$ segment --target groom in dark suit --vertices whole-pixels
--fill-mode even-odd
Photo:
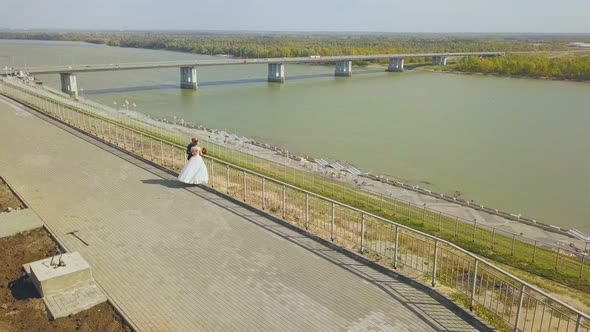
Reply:
[[[192,148],[197,145],[198,141],[196,138],[192,138],[191,141],[191,142],[187,147],[186,151],[187,155],[187,160],[190,160],[193,155],[192,154]]]

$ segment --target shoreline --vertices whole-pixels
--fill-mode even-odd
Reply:
[[[188,134],[195,134],[198,138],[229,148],[293,168],[311,173],[315,175],[329,178],[376,195],[389,196],[401,201],[417,204],[411,199],[404,200],[401,196],[405,194],[393,195],[392,190],[396,189],[404,191],[408,190],[420,195],[428,196],[437,200],[437,202],[423,204],[433,209],[437,210],[436,204],[445,203],[455,204],[484,213],[513,221],[527,227],[534,227],[549,232],[571,237],[567,232],[568,228],[544,223],[521,215],[491,208],[468,199],[461,198],[462,194],[452,196],[439,193],[420,186],[435,186],[423,180],[405,180],[395,176],[380,174],[364,173],[356,177],[351,174],[328,167],[323,167],[316,162],[319,158],[306,155],[291,154],[287,149],[254,140],[243,142],[227,136],[232,134],[219,129],[209,128],[203,125],[185,122],[184,124],[174,123],[166,119],[149,118],[159,125],[174,129],[179,129]],[[329,163],[340,163],[346,167],[351,166],[357,168],[354,164],[340,160],[325,160]],[[478,223],[486,223],[485,217],[481,216],[472,220]],[[463,218],[461,215],[453,215]],[[440,212],[444,212],[441,208]],[[487,225],[493,227],[498,226]]]
[[[550,77],[538,77],[528,76],[508,75],[497,73],[470,72],[455,70],[437,70],[433,68],[428,68],[432,66],[420,66],[413,69],[417,70],[434,73],[445,73],[461,75],[484,76],[503,78],[526,79],[534,80],[551,81],[576,82],[574,83],[590,83],[590,80],[579,80],[566,78]]]

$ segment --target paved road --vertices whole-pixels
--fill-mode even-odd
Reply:
[[[135,328],[141,331],[376,331],[472,331],[478,329],[465,320],[463,311],[432,296],[429,292],[412,287],[394,274],[383,274],[285,226],[233,203],[202,188],[180,186],[169,174],[65,127],[0,102],[0,173],[16,190],[70,251],[79,251],[90,262],[96,279],[112,302],[121,310]],[[76,230],[89,247],[67,233]]]
[[[370,60],[396,58],[438,57],[436,56],[451,57],[480,56],[502,56],[505,52],[462,52],[458,53],[425,53],[403,54],[358,55],[310,57],[270,58],[244,59],[225,58],[210,60],[159,61],[155,62],[122,63],[116,64],[85,64],[66,66],[54,66],[15,68],[13,70],[22,70],[34,75],[40,74],[61,73],[66,72],[73,73],[107,71],[130,70],[144,69],[169,68],[200,66],[246,65],[253,64],[282,63],[321,63],[348,60]]]

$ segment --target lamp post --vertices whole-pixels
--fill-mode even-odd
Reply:
[[[117,102],[115,101],[113,101],[113,106],[114,104],[117,110],[118,111],[119,111],[119,107]]]
[[[83,95],[83,93],[84,89],[82,88],[80,88],[80,97],[84,96]]]

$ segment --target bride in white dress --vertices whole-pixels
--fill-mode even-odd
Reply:
[[[179,174],[178,179],[180,181],[187,184],[206,184],[208,181],[208,171],[204,161],[202,157],[203,153],[202,148],[196,145],[191,148],[192,156],[186,164]]]

